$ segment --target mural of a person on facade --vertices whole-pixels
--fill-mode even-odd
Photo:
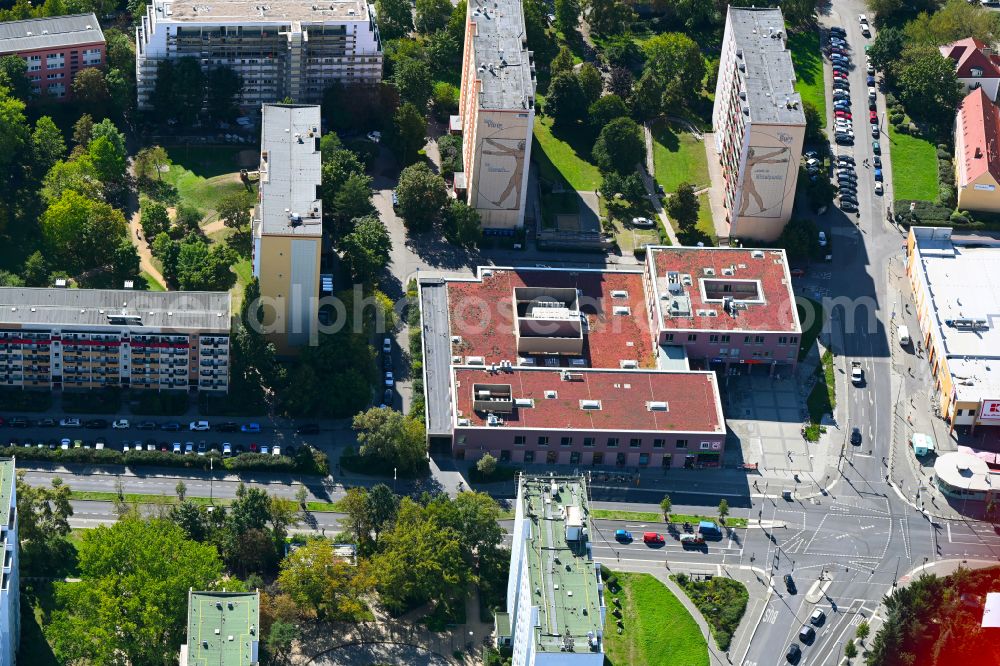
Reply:
[[[496,161],[507,163],[509,159],[513,161],[513,169],[508,169],[505,163],[502,168],[504,172],[509,171],[510,176],[504,188],[495,200],[485,197],[490,203],[500,209],[515,209],[519,206],[524,167],[524,158],[526,142],[522,140],[514,141],[488,138],[483,140],[483,145],[481,153],[484,157],[508,158]],[[488,172],[492,166],[488,160],[484,160],[484,165]],[[512,194],[514,195],[513,202],[505,206],[504,203]]]

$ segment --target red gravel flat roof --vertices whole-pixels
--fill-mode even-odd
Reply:
[[[668,272],[691,275],[692,285],[682,287],[691,301],[691,317],[661,316],[661,330],[711,330],[736,331],[801,332],[785,252],[773,249],[658,247],[648,249],[649,261],[658,293],[666,291],[665,282]],[[749,303],[734,316],[724,312],[722,303],[713,300],[706,302],[702,295],[701,283],[703,279],[715,280],[758,281],[764,303]],[[698,316],[698,310],[715,310],[718,316]],[[661,314],[665,311],[665,302],[657,294],[657,299]],[[723,269],[734,268],[732,276],[723,274]],[[715,271],[713,276],[704,274],[707,267]]]
[[[516,287],[576,288],[580,290],[581,310],[587,317],[589,331],[584,333],[583,356],[591,367],[618,369],[622,359],[637,359],[640,367],[655,367],[652,343],[653,338],[644,288],[644,274],[640,272],[516,268],[512,269],[494,269],[480,280],[448,281],[448,300],[450,335],[461,337],[461,343],[452,345],[453,355],[482,356],[486,365],[507,359],[516,366],[518,357],[513,314],[514,309],[513,294]],[[614,306],[629,306],[630,315],[613,315]],[[627,298],[612,298],[611,291],[627,291]]]
[[[719,409],[720,400],[714,372],[676,372],[633,370],[573,370],[574,381],[563,380],[559,369],[535,368],[516,368],[511,372],[490,373],[487,369],[454,367],[454,381],[457,410],[475,426],[486,426],[486,414],[473,412],[473,385],[478,384],[510,384],[513,398],[532,398],[535,406],[528,408],[515,407],[511,414],[498,414],[505,422],[501,428],[683,432],[724,432]],[[650,411],[645,404],[650,401],[668,402],[668,411]],[[601,410],[581,409],[580,400],[601,400]],[[545,398],[546,390],[556,390],[557,398]]]

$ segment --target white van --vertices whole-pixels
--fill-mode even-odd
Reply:
[[[905,347],[909,346],[911,344],[911,340],[907,326],[902,325],[897,328],[897,336],[900,346]]]

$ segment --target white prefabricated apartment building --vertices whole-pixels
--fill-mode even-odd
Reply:
[[[136,31],[136,68],[138,104],[141,109],[150,109],[150,97],[155,87],[158,66],[161,61],[189,56],[199,59],[204,71],[227,65],[241,75],[244,83],[240,105],[251,106],[291,98],[295,103],[319,102],[326,87],[332,82],[370,84],[380,82],[382,73],[382,47],[372,7],[362,0],[326,0],[322,3],[290,0],[153,0]]]

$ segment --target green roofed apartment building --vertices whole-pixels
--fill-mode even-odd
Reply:
[[[604,663],[603,634],[606,611],[599,565],[592,559],[586,482],[583,478],[572,476],[522,476],[519,481],[508,584],[507,613],[497,613],[496,623],[498,646],[512,649],[512,666],[561,665],[600,666]]]
[[[19,546],[17,524],[15,471],[15,460],[11,458],[0,458],[0,546],[3,558],[0,576],[0,666],[13,666],[16,662],[16,655],[19,647],[20,625],[19,582]]]
[[[187,630],[188,634],[187,644],[181,646],[179,666],[256,666],[259,662],[259,592],[196,592],[192,590],[189,595]]]

